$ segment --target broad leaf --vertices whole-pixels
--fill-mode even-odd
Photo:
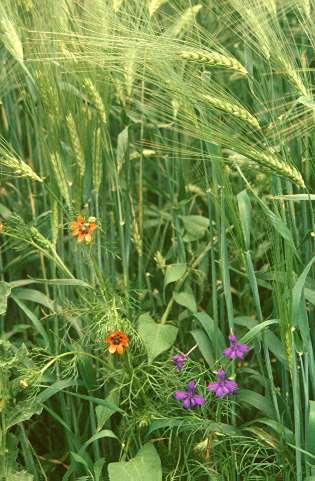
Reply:
[[[134,458],[127,462],[123,461],[108,464],[109,481],[162,481],[162,471],[160,458],[155,448],[151,443],[147,443],[142,447]]]
[[[197,307],[195,299],[192,293],[188,292],[174,292],[173,295],[174,299],[176,303],[185,307],[194,313],[197,312]]]
[[[138,324],[138,331],[143,341],[146,348],[148,355],[148,359],[151,363],[157,356],[171,347],[174,343],[176,339],[178,331],[177,327],[167,324],[157,324],[147,312],[139,317]]]
[[[187,241],[192,241],[200,239],[204,236],[209,226],[209,219],[205,217],[197,215],[189,215],[185,216],[180,216],[184,226],[186,233],[183,239]]]
[[[165,287],[169,284],[177,281],[185,274],[187,267],[185,263],[179,263],[175,264],[171,264],[167,266],[166,271],[164,283],[164,287]]]
[[[7,408],[6,413],[7,420],[6,421],[6,429],[8,430],[12,427],[18,424],[28,420],[35,414],[39,415],[42,411],[42,406],[40,406],[36,400],[29,399],[31,400],[20,401],[16,406]]]

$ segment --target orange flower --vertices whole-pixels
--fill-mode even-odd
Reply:
[[[94,231],[97,227],[95,217],[89,217],[86,223],[84,216],[78,215],[76,220],[70,223],[70,230],[72,231],[72,235],[77,238],[77,242],[83,242],[90,243],[92,240],[92,235]]]
[[[108,351],[112,354],[116,353],[116,351],[119,355],[123,354],[124,348],[128,347],[128,338],[123,332],[119,331],[116,331],[110,335],[106,338],[106,342],[109,344]]]

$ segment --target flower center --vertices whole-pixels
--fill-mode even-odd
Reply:
[[[112,341],[114,345],[119,345],[121,341],[120,336],[116,336],[112,339],[114,340]]]
[[[89,224],[83,224],[79,229],[81,233],[87,233],[89,230]]]

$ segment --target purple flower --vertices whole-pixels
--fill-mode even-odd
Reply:
[[[217,376],[217,382],[213,382],[208,384],[207,389],[215,393],[216,397],[222,397],[226,395],[233,394],[238,388],[238,387],[237,383],[233,380],[229,379],[225,379],[225,371],[222,369],[220,369],[216,372]]]
[[[175,394],[175,399],[182,401],[183,408],[187,409],[190,408],[203,405],[205,401],[203,396],[195,394],[196,382],[194,381],[190,381],[187,386],[187,390],[185,391],[176,391]]]
[[[235,358],[243,359],[245,353],[249,351],[249,349],[248,345],[239,343],[238,344],[236,336],[232,335],[229,336],[230,346],[224,349],[224,356],[231,359],[237,359]]]
[[[172,360],[178,370],[181,370],[183,367],[184,363],[186,359],[186,355],[182,354],[178,354],[173,357]]]

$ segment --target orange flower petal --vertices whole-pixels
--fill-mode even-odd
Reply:
[[[116,350],[118,354],[121,354],[119,355],[123,354],[124,349],[122,345],[120,344],[116,346]]]
[[[92,237],[90,233],[89,233],[85,235],[85,241],[86,243],[90,243],[92,241]]]
[[[70,225],[70,229],[73,230],[77,229],[78,227],[78,223],[76,222],[71,222]]]
[[[117,346],[112,344],[111,344],[108,349],[108,351],[112,354],[114,354],[116,352]]]

